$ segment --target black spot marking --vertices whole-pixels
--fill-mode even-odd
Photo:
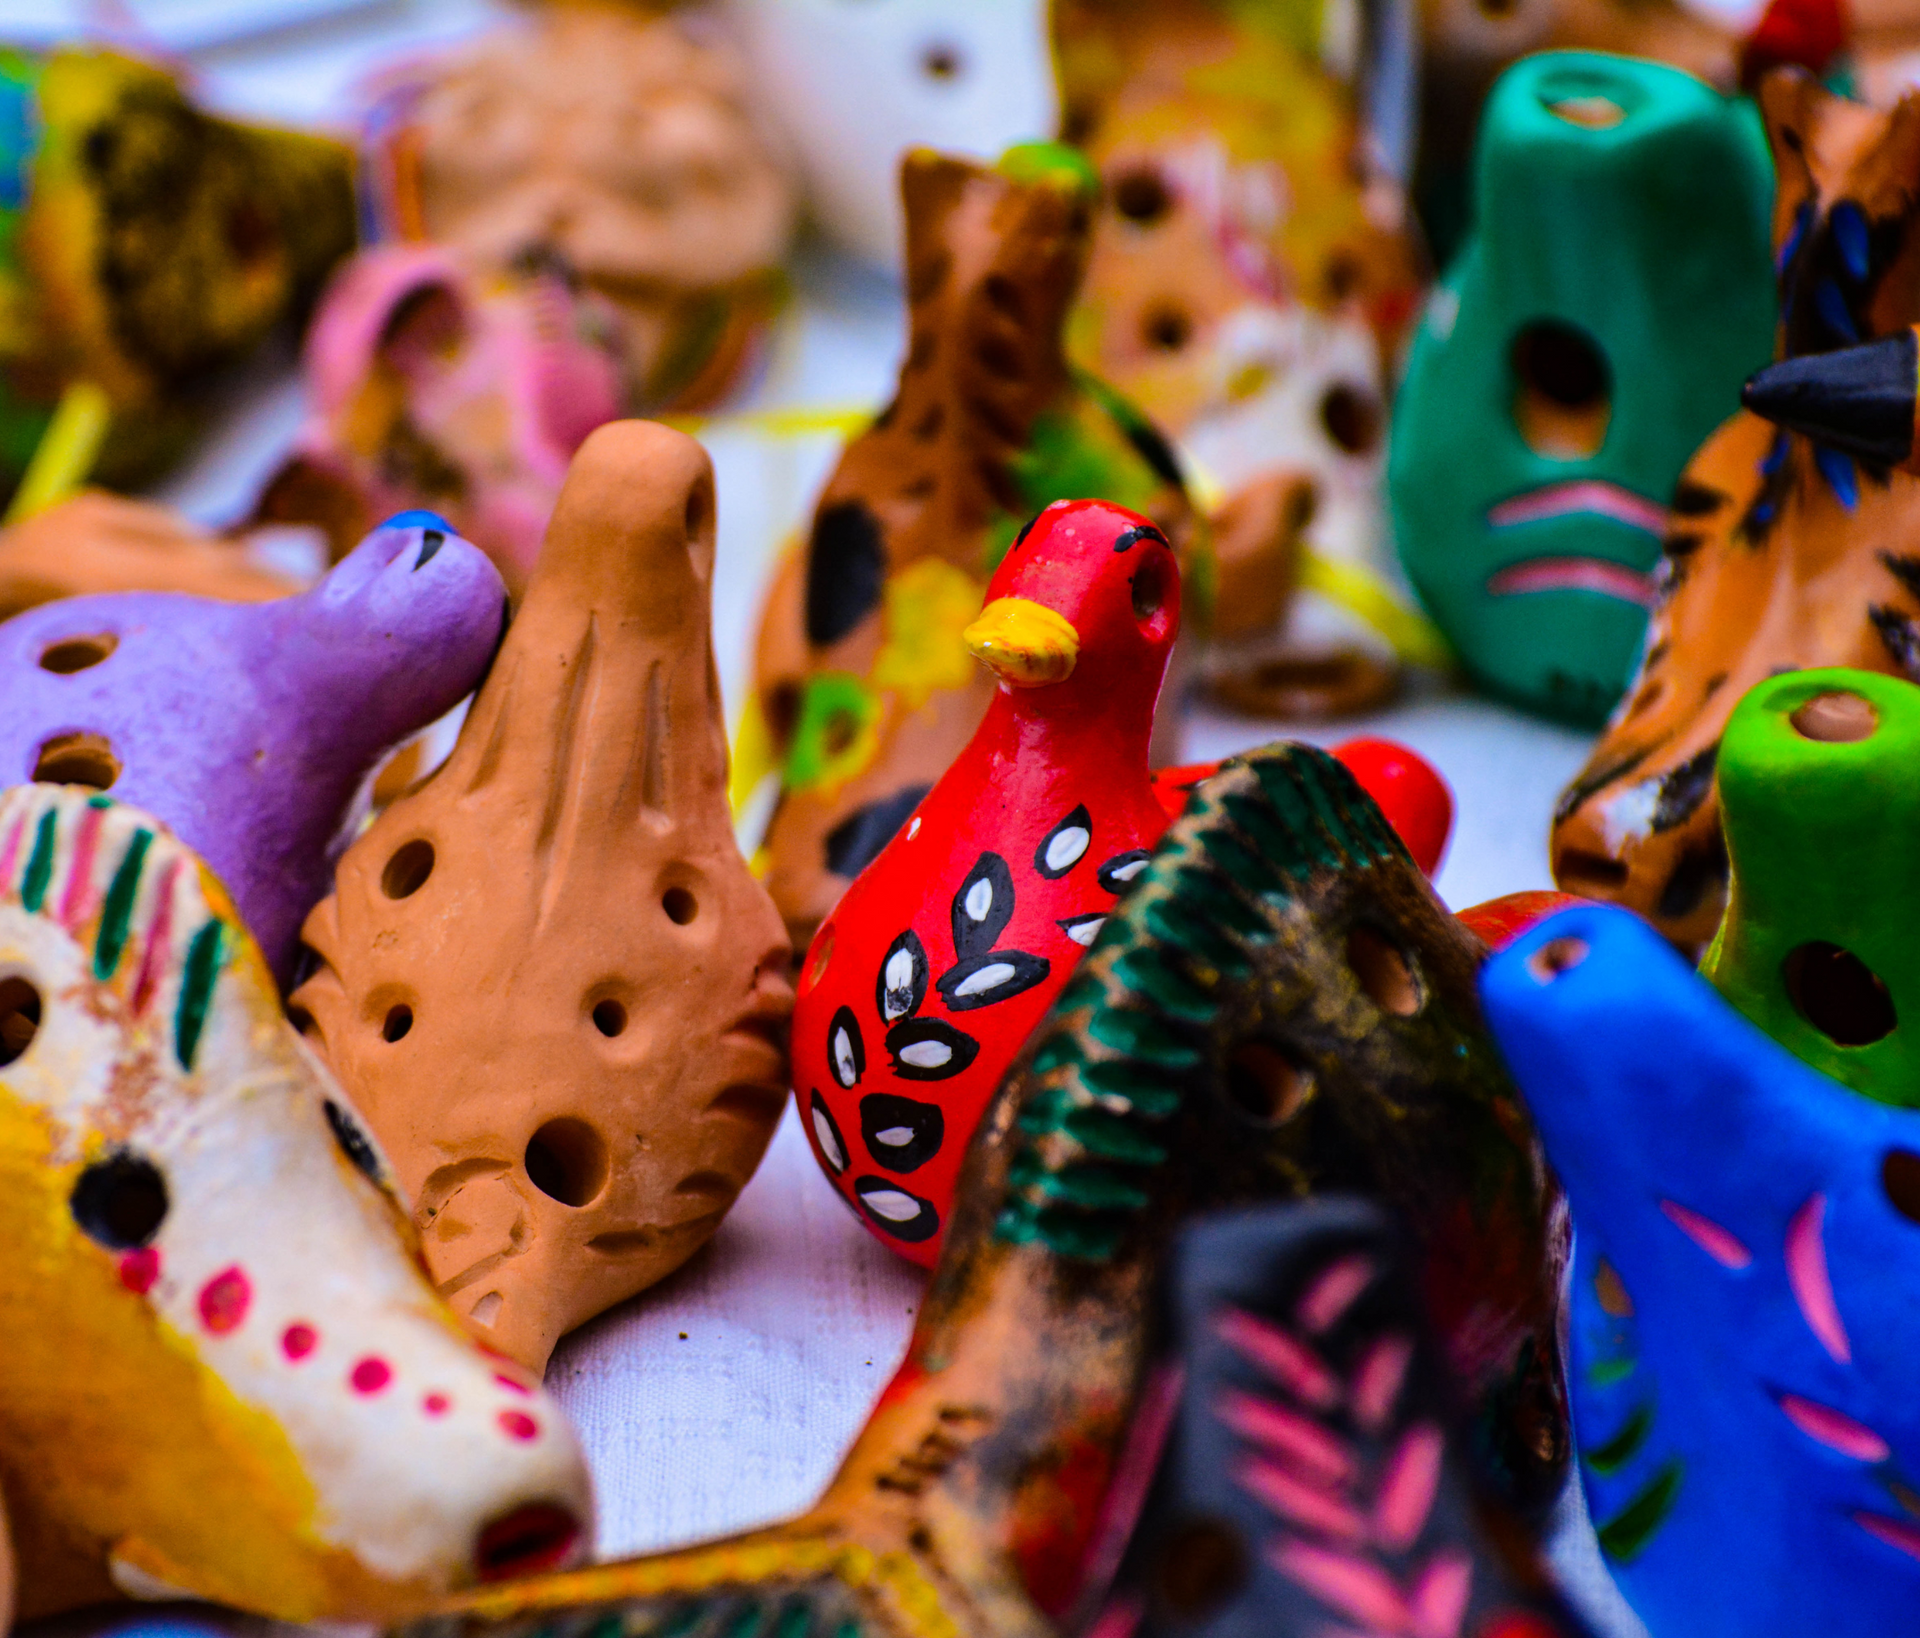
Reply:
[[[886,1046],[892,1060],[892,1072],[901,1079],[930,1081],[949,1079],[964,1072],[978,1055],[979,1042],[950,1025],[938,1019],[914,1019],[895,1026],[886,1035]]]
[[[848,1153],[843,1134],[819,1091],[811,1091],[809,1111],[815,1144],[832,1175],[838,1176],[845,1171],[848,1163]]]
[[[1015,892],[1010,869],[1002,856],[990,851],[982,853],[955,893],[950,908],[953,941],[957,957],[963,958],[989,953],[1014,914]]]
[[[1657,742],[1579,776],[1562,794],[1554,810],[1553,823],[1557,825],[1567,820],[1594,795],[1602,789],[1622,779],[1638,768],[1659,746]]]
[[[855,1180],[854,1191],[861,1207],[875,1227],[889,1237],[909,1243],[923,1242],[934,1237],[940,1229],[939,1215],[931,1203],[900,1188],[892,1181],[872,1176],[865,1176]],[[895,1214],[908,1204],[915,1208],[912,1216],[903,1218]]]
[[[1009,548],[1009,555],[1024,545],[1037,524],[1042,514],[1034,514],[1019,530]]]
[[[1121,427],[1128,441],[1145,462],[1163,482],[1177,489],[1184,489],[1184,477],[1177,457],[1171,445],[1154,425],[1136,413],[1119,418]]]
[[[1133,849],[1114,856],[1103,863],[1097,871],[1096,878],[1101,888],[1116,895],[1125,894],[1144,868],[1150,856],[1146,849]]]
[[[851,880],[870,864],[899,830],[932,787],[916,784],[860,807],[834,827],[825,838],[826,868],[832,873]]]
[[[1045,879],[1056,880],[1067,874],[1084,856],[1091,843],[1091,819],[1086,805],[1077,806],[1050,831],[1035,850],[1034,868]]]
[[[883,536],[879,522],[863,501],[849,500],[826,508],[816,517],[809,546],[805,600],[805,627],[809,643],[824,647],[846,636],[880,605],[885,565]]]
[[[834,1014],[829,1026],[827,1044],[830,1071],[837,1082],[844,1088],[850,1089],[856,1085],[864,1073],[866,1062],[863,1043],[858,1022],[850,1007],[842,1006]]]
[[[1697,531],[1681,531],[1668,534],[1662,541],[1662,551],[1669,558],[1683,558],[1691,555],[1704,545],[1707,538],[1705,534]]]
[[[876,979],[876,1009],[883,1022],[889,1025],[917,1013],[924,1000],[930,976],[930,967],[924,946],[916,933],[909,929],[900,934],[889,946]]]
[[[1880,561],[1911,596],[1920,599],[1920,557],[1894,553],[1883,549],[1877,554]]]
[[[164,1176],[148,1159],[123,1151],[91,1164],[80,1173],[70,1194],[70,1209],[79,1228],[93,1240],[110,1250],[127,1251],[148,1246],[167,1215],[169,1201]]]
[[[1676,487],[1670,508],[1676,516],[1697,517],[1711,514],[1730,502],[1731,496],[1722,491],[1683,477]]]
[[[1876,604],[1869,606],[1868,615],[1890,656],[1909,681],[1920,681],[1920,629],[1910,617],[1885,605]]]
[[[1113,550],[1115,554],[1123,554],[1141,541],[1150,540],[1165,545],[1169,544],[1165,536],[1157,527],[1147,525],[1129,527],[1115,539]]]
[[[1712,789],[1719,745],[1718,740],[1661,777],[1655,806],[1650,821],[1650,831],[1659,834],[1685,823],[1704,803]]]
[[[354,1118],[334,1100],[326,1099],[323,1106],[326,1119],[335,1139],[346,1158],[363,1174],[372,1181],[383,1186],[386,1182],[385,1172],[372,1141]]]
[[[871,1158],[887,1170],[903,1174],[913,1171],[938,1154],[945,1134],[944,1112],[936,1105],[892,1094],[874,1093],[861,1097],[860,1114],[863,1141]]]
[[[959,961],[943,975],[936,985],[949,1010],[956,1012],[988,1006],[1028,990],[1048,977],[1050,963],[1044,958],[1016,950],[997,950]]]
[[[1656,907],[1656,914],[1665,918],[1680,918],[1693,912],[1714,888],[1724,889],[1729,873],[1728,857],[1723,838],[1717,834],[1706,847],[1688,852],[1677,862],[1664,887]]]

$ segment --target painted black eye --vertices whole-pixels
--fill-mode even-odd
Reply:
[[[82,1231],[102,1246],[115,1251],[135,1250],[149,1245],[168,1212],[168,1194],[163,1176],[153,1164],[137,1155],[121,1152],[88,1166],[76,1181],[70,1199],[71,1212]]]
[[[372,1182],[385,1186],[385,1175],[378,1153],[371,1140],[353,1117],[331,1098],[323,1102],[326,1118],[336,1140],[347,1159]]]

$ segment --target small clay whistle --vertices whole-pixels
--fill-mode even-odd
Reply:
[[[1858,1094],[1810,1068],[1733,1009],[1637,916],[1592,905],[1553,916],[1489,961],[1481,981],[1489,1022],[1520,1084],[1571,1206],[1575,1228],[1569,1371],[1582,1481],[1604,1561],[1654,1638],[1865,1638],[1901,1629],[1920,1599],[1920,1530],[1907,1500],[1920,1465],[1920,1411],[1910,1387],[1920,1337],[1912,1274],[1920,1200],[1920,1112]],[[1778,699],[1743,726],[1779,736]],[[1815,774],[1830,790],[1839,779],[1837,760]]]
[[[665,1276],[707,1241],[758,1163],[786,1098],[787,939],[734,843],[725,792],[727,759],[708,636],[715,514],[711,465],[695,441],[654,424],[619,421],[592,434],[575,459],[526,594],[449,759],[425,784],[393,803],[341,859],[333,894],[309,918],[304,935],[316,965],[291,1005],[391,1154],[438,1286],[490,1345],[539,1370],[560,1334]]]
[[[1920,237],[1919,92],[1880,110],[1829,93],[1806,76],[1783,70],[1764,83],[1760,97],[1779,175],[1773,232],[1782,304],[1779,359],[1747,387],[1748,403],[1782,420],[1778,427],[1750,410],[1735,414],[1696,454],[1676,487],[1655,607],[1637,677],[1582,772],[1561,797],[1550,846],[1555,880],[1569,891],[1628,905],[1689,952],[1706,946],[1726,906],[1728,860],[1714,775],[1722,735],[1737,701],[1779,672],[1839,665],[1920,680],[1920,558],[1908,546],[1920,517],[1920,482],[1900,467],[1912,428],[1898,419],[1913,386],[1886,377],[1911,355],[1910,326],[1920,318],[1920,293],[1893,271]]]
[[[419,1270],[418,1248],[378,1147],[287,1023],[262,957],[212,873],[153,816],[89,791],[32,784],[0,794],[0,1190],[10,1254],[0,1266],[0,1478],[18,1566],[20,1616],[39,1617],[124,1594],[203,1598],[286,1621],[394,1619],[474,1583],[558,1567],[589,1547],[592,1503],[581,1454],[557,1407],[533,1378],[469,1342]]]
[[[1020,1638],[1073,1629],[1104,1517],[1139,1497],[1132,1455],[1167,1409],[1156,1298],[1179,1233],[1201,1214],[1357,1189],[1403,1216],[1408,1274],[1439,1356],[1473,1416],[1472,1473],[1534,1524],[1561,1491],[1568,1449],[1555,1340],[1557,1277],[1548,1185],[1525,1120],[1474,1002],[1482,946],[1447,914],[1374,806],[1333,759],[1304,747],[1272,747],[1230,764],[1195,791],[1004,1079],[966,1154],[945,1243],[903,1363],[820,1503],[793,1521],[710,1546],[485,1591],[413,1632],[420,1638],[533,1632],[580,1638],[609,1622],[647,1637],[751,1622],[800,1634]]]
[[[756,667],[757,697],[783,777],[783,794],[767,835],[769,889],[801,948],[848,885],[874,858],[967,743],[993,695],[993,683],[969,656],[961,633],[980,612],[983,590],[1023,524],[1056,499],[1100,498],[1144,514],[1167,535],[1189,577],[1188,622],[1194,624],[1194,578],[1208,580],[1178,468],[1164,439],[1110,390],[1069,367],[1062,332],[1087,254],[1096,181],[1077,153],[1049,144],[1011,149],[995,169],[918,150],[903,162],[911,336],[894,403],[847,450],[820,498],[805,548],[789,562],[768,601]]]
[[[906,824],[840,900],[804,959],[792,1029],[794,1084],[822,1170],[882,1242],[928,1267],[936,1260],[966,1145],[1006,1069],[1146,860],[1168,821],[1146,766],[1155,707],[1180,622],[1179,570],[1163,534],[1143,517],[1101,502],[1062,502],[1048,508],[1016,540],[988,585],[986,607],[965,638],[998,684],[981,726]]]
[[[278,979],[291,975],[301,919],[324,894],[361,786],[384,752],[453,707],[480,679],[499,639],[505,588],[486,558],[429,513],[394,517],[308,591],[267,603],[239,604],[180,594],[139,593],[73,598],[29,610],[0,626],[0,670],[10,707],[0,728],[0,779],[73,784],[109,791],[164,817],[225,883]]]

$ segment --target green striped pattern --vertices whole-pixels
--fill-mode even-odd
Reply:
[[[1258,952],[1278,939],[1300,890],[1319,872],[1361,868],[1406,854],[1398,838],[1342,765],[1312,748],[1282,744],[1236,759],[1198,789],[1038,1030],[1027,1073],[1031,1089],[1018,1116],[1005,1203],[994,1225],[999,1239],[1018,1244],[1039,1241],[1063,1257],[1101,1261],[1114,1255],[1131,1220],[1150,1200],[1152,1174],[1170,1158],[1164,1126],[1206,1084],[1208,1031],[1225,987],[1250,976]]]
[[[41,816],[35,831],[35,838],[21,884],[22,902],[27,911],[38,914],[43,907],[51,880],[55,858],[58,806],[50,806]]]
[[[128,938],[142,871],[153,836],[152,830],[141,828],[136,830],[110,884],[102,909],[93,958],[93,972],[102,981],[110,980],[117,968]]]
[[[218,973],[226,952],[226,925],[217,917],[209,920],[196,932],[188,948],[174,1019],[175,1054],[182,1069],[192,1071]]]

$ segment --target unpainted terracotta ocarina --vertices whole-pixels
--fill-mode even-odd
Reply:
[[[0,780],[69,783],[107,790],[164,817],[226,883],[276,976],[290,975],[301,920],[325,893],[362,785],[382,754],[453,707],[480,680],[499,639],[506,591],[488,560],[429,513],[393,517],[308,591],[268,603],[240,604],[177,594],[140,592],[73,598],[29,610],[0,626],[0,671],[10,708],[0,726]]]
[[[1737,702],[1755,685],[1782,671],[1840,665],[1920,680],[1920,557],[1907,546],[1920,522],[1920,479],[1884,459],[1862,459],[1836,442],[1817,442],[1742,410],[1710,437],[1680,476],[1657,580],[1659,594],[1637,674],[1581,773],[1560,798],[1550,845],[1555,879],[1571,892],[1628,905],[1683,948],[1698,950],[1713,936],[1726,902],[1728,864],[1714,777],[1721,734]],[[1785,70],[1767,79],[1761,98],[1779,178],[1773,225],[1782,301],[1780,357],[1796,362],[1867,338],[1903,335],[1920,315],[1920,295],[1905,270],[1920,247],[1920,92],[1882,111],[1835,96],[1802,74]]]
[[[449,759],[424,785],[392,804],[340,861],[334,893],[310,916],[303,934],[317,964],[291,1005],[385,1143],[423,1235],[429,1268],[442,1291],[491,1345],[538,1370],[561,1334],[670,1273],[708,1239],[759,1161],[784,1102],[788,946],[774,909],[738,854],[726,801],[726,751],[708,636],[715,511],[711,466],[696,442],[655,424],[619,421],[592,434],[575,459],[527,593]]]
[[[800,624],[761,632],[761,665],[755,687],[775,753],[784,763],[784,793],[768,834],[768,886],[801,947],[853,878],[873,859],[973,734],[993,685],[968,655],[960,633],[979,614],[985,584],[1023,524],[1055,499],[1105,499],[1143,513],[1167,532],[1188,577],[1189,624],[1206,625],[1212,565],[1165,440],[1109,389],[1070,368],[1062,328],[1087,255],[1095,181],[1082,159],[1063,147],[1035,145],[1010,150],[996,168],[916,150],[903,163],[911,334],[895,400],[847,450],[820,498],[804,551],[775,587],[766,620]]]
[[[0,1265],[0,1482],[19,1568],[19,1613],[39,1617],[126,1593],[200,1597],[290,1621],[392,1619],[469,1585],[566,1563],[589,1546],[592,1501],[580,1452],[558,1409],[533,1378],[470,1342],[419,1270],[417,1245],[379,1149],[284,1019],[269,971],[213,874],[155,818],[85,789],[30,784],[0,794],[0,1204],[9,1254]]]

